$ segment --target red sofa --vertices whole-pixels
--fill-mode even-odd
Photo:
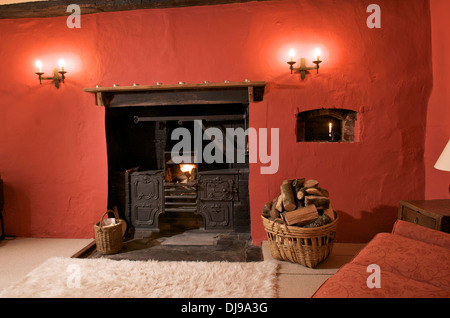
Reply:
[[[391,233],[379,233],[347,264],[343,266],[314,293],[313,298],[446,298],[450,297],[450,234],[430,229],[408,222],[397,220]],[[379,265],[379,288],[371,286],[374,270],[367,267],[372,264]]]

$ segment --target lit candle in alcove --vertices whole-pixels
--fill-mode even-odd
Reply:
[[[333,136],[332,135],[332,123],[329,123],[329,137]]]
[[[36,60],[35,64],[37,69],[37,72],[40,73],[42,72],[42,62],[40,60]]]

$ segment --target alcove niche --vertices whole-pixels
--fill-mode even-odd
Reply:
[[[296,132],[297,142],[357,142],[355,125],[357,120],[357,113],[358,112],[346,109],[326,109],[322,108],[313,110],[305,111],[298,113],[297,118]]]

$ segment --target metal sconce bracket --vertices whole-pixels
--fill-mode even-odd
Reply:
[[[291,61],[287,62],[290,66],[290,70],[292,75],[293,71],[297,71],[300,72],[301,76],[301,79],[304,80],[306,75],[306,72],[310,70],[317,70],[317,74],[319,71],[319,64],[323,61],[319,60],[316,60],[312,62],[317,65],[314,67],[307,67],[306,64],[306,60],[305,58],[301,58],[300,61],[300,67],[296,68],[293,67],[294,63],[295,64],[297,63],[295,61]]]
[[[41,84],[42,84],[42,80],[50,80],[54,81],[55,87],[58,88],[59,88],[60,82],[64,83],[65,75],[67,72],[63,71],[59,71],[56,67],[53,72],[53,77],[43,77],[44,72],[36,72],[36,73],[38,76],[40,83]],[[61,75],[61,76],[59,75],[60,73]]]

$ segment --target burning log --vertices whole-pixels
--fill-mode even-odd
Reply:
[[[188,173],[190,173],[189,177],[188,182],[194,182],[196,180],[197,176],[197,170],[198,169],[194,168]]]
[[[182,164],[178,165],[173,165],[173,166],[166,169],[166,181],[173,182],[183,183],[194,182],[196,178],[197,170],[196,165],[190,164]]]
[[[188,172],[182,172],[172,179],[172,182],[174,182],[187,183],[189,179],[190,176]]]

